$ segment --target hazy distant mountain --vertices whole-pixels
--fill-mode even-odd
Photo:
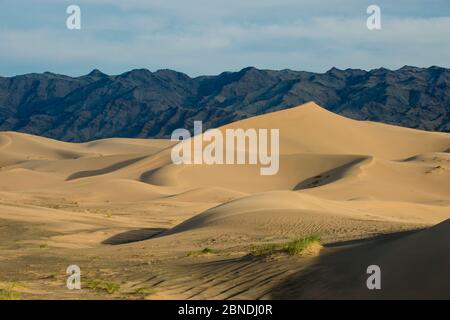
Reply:
[[[351,118],[377,121],[414,128],[450,132],[450,69],[437,67],[419,68],[406,66],[393,72],[384,68],[367,71],[356,69],[339,70],[334,68],[325,73],[316,73],[287,70],[276,71],[260,70],[250,67],[237,72],[226,72],[216,76],[204,76],[193,78],[173,70],[161,70],[154,72],[144,69],[133,70],[116,76],[107,75],[97,70],[79,78],[50,73],[21,75],[13,77],[0,77],[0,130],[11,130],[40,135],[67,141],[82,141],[110,137],[168,137],[175,128],[192,129],[194,120],[203,120],[205,127],[214,127],[255,115],[296,106],[311,100],[332,111]]]

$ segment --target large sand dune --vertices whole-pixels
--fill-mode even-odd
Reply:
[[[55,272],[63,278],[67,263],[79,264],[90,277],[112,276],[125,285],[115,297],[126,297],[138,284],[152,287],[156,292],[148,298],[303,298],[339,297],[337,292],[343,292],[342,297],[450,297],[450,274],[443,272],[449,267],[450,169],[450,135],[409,129],[376,123],[352,120],[333,114],[310,102],[301,106],[232,123],[218,129],[280,129],[280,167],[277,175],[262,176],[257,165],[174,165],[171,160],[171,147],[176,143],[168,140],[110,139],[75,144],[14,132],[0,132],[0,262],[4,267],[0,280],[0,284],[23,278],[29,289],[22,289],[24,297],[48,298],[99,297],[98,293],[87,290],[77,293],[69,293],[59,286],[57,280],[42,280],[42,273]],[[326,247],[318,257],[309,258],[247,259],[247,254],[253,245],[284,242],[313,234],[319,235]],[[363,275],[357,274],[369,260],[379,262],[386,271],[385,286],[378,295],[365,291]],[[404,285],[416,277],[423,294],[419,295]],[[363,239],[396,234],[394,240],[358,242]],[[341,283],[326,280],[342,272]],[[407,236],[399,232],[428,228]],[[213,248],[212,254],[199,253],[204,247]],[[315,281],[302,285],[306,276]],[[410,272],[403,272],[407,263],[412,266]],[[354,243],[348,249],[345,241]],[[308,265],[315,265],[313,273]]]

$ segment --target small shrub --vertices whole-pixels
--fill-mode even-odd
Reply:
[[[207,247],[201,250],[202,255],[203,254],[209,254],[214,253],[214,250],[210,248],[207,248]]]
[[[199,251],[192,251],[187,254],[187,256],[198,256],[202,255],[211,254],[215,253],[216,251],[210,248],[206,247]]]

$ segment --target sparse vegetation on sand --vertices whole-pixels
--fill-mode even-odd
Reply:
[[[213,249],[206,247],[201,250],[197,251],[192,251],[187,254],[187,256],[198,256],[210,254],[216,253],[217,251]]]
[[[21,298],[21,297],[20,293],[14,290],[16,286],[16,284],[12,283],[14,284],[9,285],[5,288],[0,288],[0,300],[20,300]]]
[[[0,300],[20,300],[21,296],[19,295],[21,294],[10,289],[0,289]]]
[[[253,247],[250,253],[251,256],[268,256],[274,254],[274,253],[279,251],[280,247],[280,244],[268,243],[270,244],[266,244],[258,245]]]
[[[251,256],[269,256],[278,253],[283,253],[291,255],[304,255],[315,254],[320,250],[321,246],[320,241],[320,237],[316,235],[312,235],[302,238],[293,240],[289,242],[280,244],[281,243],[272,243],[259,245],[253,247],[250,253]]]
[[[100,279],[85,279],[83,283],[84,283],[84,286],[90,289],[102,292],[105,292],[109,294],[113,294],[120,290],[120,285],[117,283]]]

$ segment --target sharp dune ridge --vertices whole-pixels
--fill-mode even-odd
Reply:
[[[155,293],[145,298],[217,298],[221,299],[324,298],[368,298],[450,298],[450,271],[448,229],[450,214],[450,134],[416,130],[378,123],[348,119],[325,110],[312,101],[300,106],[238,121],[218,128],[222,131],[235,128],[276,128],[280,130],[280,167],[277,175],[262,177],[256,165],[174,165],[171,160],[171,148],[176,142],[163,139],[106,139],[82,143],[71,143],[15,132],[0,132],[0,262],[4,267],[0,279],[0,287],[15,279],[22,279],[26,286],[21,295],[31,298],[100,298],[105,296],[98,292],[86,291],[70,294],[59,285],[68,264],[78,264],[89,277],[110,277],[124,287],[111,298],[143,298],[128,294],[139,286],[153,288]],[[320,236],[324,249],[312,257],[286,257],[281,254],[270,259],[248,257],[251,248],[262,244],[283,243],[312,235]],[[386,289],[378,293],[365,290],[365,264],[370,261],[373,253],[373,261],[378,261],[386,272]],[[57,273],[56,279],[42,278],[48,273]],[[355,245],[338,245],[352,240]],[[416,285],[404,286],[417,278]]]

